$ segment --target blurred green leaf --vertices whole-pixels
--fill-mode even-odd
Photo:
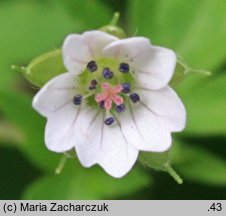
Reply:
[[[72,17],[80,22],[82,27],[82,31],[87,30],[97,29],[104,25],[106,25],[111,19],[114,11],[113,11],[108,7],[107,6],[104,1],[98,0],[69,0],[65,1],[57,0],[57,1]],[[56,1],[53,2],[56,3]]]
[[[65,167],[63,171],[60,175],[52,175],[46,176],[38,180],[32,184],[28,187],[24,194],[23,199],[89,199],[107,199],[121,197],[124,195],[128,195],[140,189],[150,183],[150,177],[139,169],[135,168],[126,176],[120,179],[113,178],[105,173],[101,168],[96,166],[88,169],[83,167],[77,162],[75,163],[74,159],[67,162]]]
[[[0,145],[7,143],[14,145],[19,145],[24,142],[24,137],[22,132],[19,128],[19,127],[5,120],[0,120]]]
[[[28,61],[43,52],[48,51],[56,47],[60,47],[66,35],[72,32],[75,32],[81,30],[81,26],[79,22],[70,17],[63,8],[49,1],[38,1],[23,0],[19,1],[0,1],[0,24],[1,28],[0,41],[0,45],[1,49],[0,54],[0,88],[9,88],[8,84],[16,74],[15,72],[10,70],[10,66],[13,64],[27,64]]]
[[[190,146],[178,141],[174,143],[172,150],[172,158],[175,165],[177,169],[181,174],[184,179],[195,181],[204,184],[222,186],[226,186],[226,161],[218,155],[212,153],[205,149],[204,150],[205,146],[201,147],[195,146],[194,145]]]
[[[188,1],[174,0],[157,0],[153,1],[147,0],[130,0],[129,5],[128,18],[130,26],[130,31],[133,35],[136,31],[140,35],[150,37],[153,43],[153,44],[165,46],[173,49],[180,54],[194,67],[213,69],[223,62],[226,57],[226,45],[225,41],[226,35],[226,12],[225,14],[226,6],[226,1],[218,0],[213,1],[211,0],[192,0]]]
[[[41,174],[40,170],[30,164],[28,160],[26,160],[22,152],[17,149],[19,148],[15,148],[11,143],[1,143],[0,141],[0,168],[1,172],[0,177],[1,175],[0,182],[0,200],[16,200],[21,199],[21,195],[24,190],[27,186],[29,184],[34,180],[41,175]]]
[[[29,96],[13,92],[5,91],[0,91],[0,110],[7,119],[14,124],[23,132],[24,138],[24,142],[18,146],[26,155],[34,165],[42,169],[54,171],[58,163],[59,155],[55,153],[48,151],[44,143],[44,132],[45,120],[32,109],[31,102],[31,97],[27,97]]]
[[[222,74],[224,75],[212,76],[205,78],[195,77],[191,77],[182,84],[178,90],[185,105],[187,112],[187,123],[186,127],[185,132],[190,133],[202,135],[224,134],[226,133],[226,114],[225,110],[226,104],[226,75]]]

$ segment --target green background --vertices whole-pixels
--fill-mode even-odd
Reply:
[[[0,7],[0,151],[0,199],[226,199],[226,63],[226,0],[131,0],[124,1],[120,0],[103,1],[99,0],[69,0],[65,1],[55,0],[0,0]],[[65,167],[60,175],[55,175],[54,171],[59,162],[61,155],[48,151],[43,143],[45,119],[38,115],[31,107],[32,98],[38,89],[26,81],[21,74],[10,69],[11,64],[26,65],[36,56],[61,46],[64,39],[69,33],[80,33],[86,30],[96,29],[108,23],[115,11],[119,11],[121,15],[120,25],[125,29],[129,36],[147,36],[154,44],[171,48],[185,58],[192,67],[212,71],[212,76],[206,77],[193,74],[188,76],[176,89],[187,109],[187,127],[182,133],[173,134],[174,142],[170,153],[172,163],[175,169],[184,179],[184,185],[178,185],[168,174],[143,167],[139,162],[125,178],[115,179],[107,175],[100,167],[96,166],[89,169],[83,168],[76,159],[68,159]]]

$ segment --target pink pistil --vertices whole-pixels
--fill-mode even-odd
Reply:
[[[108,83],[102,83],[101,85],[103,92],[97,95],[96,95],[95,99],[98,103],[102,101],[104,101],[104,106],[106,110],[110,110],[112,107],[112,101],[117,105],[119,105],[123,103],[123,98],[117,95],[119,93],[120,93],[123,88],[121,85],[117,85],[112,87],[110,87]]]

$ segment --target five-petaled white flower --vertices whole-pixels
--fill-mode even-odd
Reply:
[[[162,152],[167,150],[171,145],[171,132],[181,131],[184,127],[186,115],[184,107],[177,95],[168,85],[174,71],[176,63],[176,57],[174,52],[168,49],[151,45],[149,39],[142,37],[135,37],[124,39],[119,39],[109,34],[99,31],[88,31],[82,34],[71,34],[65,40],[62,48],[64,64],[68,71],[52,79],[38,92],[33,101],[33,107],[48,120],[45,131],[45,142],[48,149],[57,152],[64,152],[75,148],[78,157],[83,166],[88,167],[98,163],[109,174],[115,177],[122,177],[132,168],[138,156],[139,150],[143,151]]]

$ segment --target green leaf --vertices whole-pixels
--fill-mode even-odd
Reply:
[[[226,186],[226,161],[222,158],[212,153],[205,149],[204,150],[205,146],[201,147],[195,146],[194,145],[190,146],[178,141],[174,143],[172,150],[172,156],[174,164],[177,168],[177,169],[181,174],[184,179],[190,180],[204,184],[222,186]]]
[[[67,71],[64,66],[63,62],[62,53],[60,49],[58,49],[44,54],[38,57],[31,61],[31,62],[23,71],[25,75],[26,78],[32,83],[37,86],[41,87],[52,78],[58,75]]]
[[[226,35],[226,12],[225,14],[226,6],[226,2],[221,0],[198,0],[183,1],[179,0],[157,0],[153,1],[147,0],[130,0],[129,3],[128,18],[130,26],[130,31],[132,35],[137,31],[138,36],[139,35],[150,37],[153,44],[164,46],[171,48],[182,55],[193,67],[204,68],[211,70],[219,66],[219,64],[223,63],[226,56],[226,51],[225,53],[226,45],[225,41]]]
[[[103,1],[99,0],[91,0],[93,1],[87,0],[70,0],[64,1],[58,0],[57,3],[63,7],[67,12],[69,14],[80,23],[82,27],[82,31],[87,30],[97,29],[104,25],[106,25],[110,20],[112,16],[113,12]]]
[[[226,128],[226,117],[225,113],[226,101],[225,99],[226,95],[226,90],[225,86],[226,80],[226,75],[222,74],[217,76],[211,76],[204,79],[204,78],[191,77],[185,81],[184,81],[183,85],[179,86],[178,91],[185,105],[187,112],[187,123],[186,127],[185,132],[190,133],[197,134],[201,135],[225,134]]]
[[[123,197],[124,195],[128,195],[140,189],[150,183],[150,179],[148,175],[137,168],[133,168],[130,173],[126,176],[120,179],[113,178],[104,172],[101,168],[96,166],[88,169],[81,167],[81,165],[70,159],[67,163],[65,168],[60,175],[51,175],[45,176],[32,184],[28,187],[24,194],[23,199],[89,199],[105,199]]]
[[[24,139],[22,131],[20,130],[18,126],[16,126],[13,124],[5,120],[0,120],[0,145],[6,143],[8,144],[19,145],[24,142]]]
[[[23,142],[18,146],[25,154],[30,160],[34,165],[44,170],[52,170],[54,171],[58,163],[59,155],[48,150],[47,149],[44,143],[44,134],[45,120],[38,115],[32,108],[31,103],[31,97],[18,93],[6,91],[0,91],[0,111],[4,116],[6,118],[12,123],[16,125],[21,132],[23,137]]]

